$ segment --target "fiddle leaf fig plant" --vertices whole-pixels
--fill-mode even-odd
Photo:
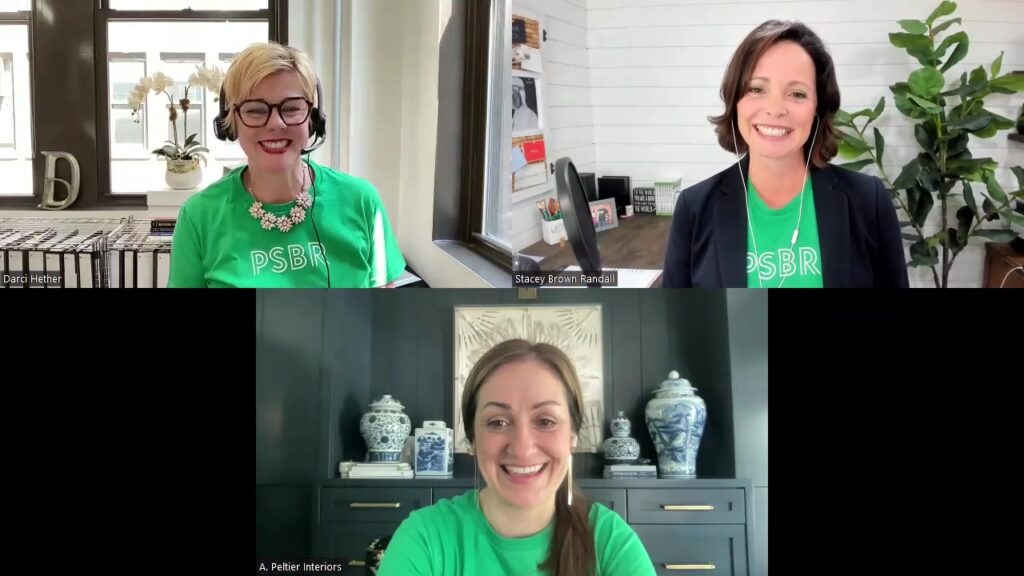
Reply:
[[[994,94],[1012,94],[1024,91],[1024,74],[1002,73],[1002,52],[987,69],[983,65],[962,74],[956,82],[944,75],[967,56],[971,40],[965,31],[946,32],[962,23],[960,18],[941,19],[954,14],[957,3],[944,0],[925,20],[899,20],[901,31],[888,34],[890,43],[915,58],[921,67],[910,74],[906,81],[889,86],[897,112],[911,120],[919,152],[893,179],[884,166],[885,140],[879,128],[871,125],[885,113],[886,99],[882,96],[875,107],[852,112],[838,111],[835,123],[840,132],[839,155],[852,161],[842,166],[856,171],[875,165],[899,212],[904,239],[909,243],[909,267],[929,267],[936,287],[947,287],[951,268],[972,237],[1007,243],[1018,236],[1008,225],[1024,226],[1024,216],[1013,211],[1014,201],[1024,199],[1024,170],[1019,166],[1009,167],[1017,181],[1017,189],[1005,190],[995,177],[999,164],[991,158],[975,156],[970,147],[970,136],[989,138],[1014,127],[1016,122],[986,108],[986,99]],[[925,234],[925,223],[936,206],[942,223],[937,233]],[[1004,227],[983,226],[989,222],[1000,222]]]

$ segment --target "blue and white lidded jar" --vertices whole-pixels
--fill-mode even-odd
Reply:
[[[652,397],[646,406],[645,415],[650,435],[654,443],[658,456],[659,478],[696,478],[696,463],[699,446],[706,422],[707,411],[703,399],[696,395],[696,390],[688,380],[681,378],[678,372],[673,370]]]
[[[403,412],[404,406],[390,395],[385,395],[376,401],[370,404],[369,409],[362,417],[360,423],[360,431],[366,443],[368,449],[370,462],[400,462],[404,444],[411,431],[411,422],[407,415]]]

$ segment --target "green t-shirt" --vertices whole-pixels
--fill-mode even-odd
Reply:
[[[406,265],[377,192],[369,182],[310,162],[315,175],[310,192],[314,203],[305,220],[285,234],[278,229],[266,230],[249,213],[254,200],[242,184],[242,166],[187,200],[179,212],[172,245],[169,287],[309,288],[328,287],[328,264],[331,287],[346,288],[378,287],[395,280],[402,274]],[[295,205],[294,201],[286,204],[264,205],[264,210],[279,216],[288,214]]]
[[[786,206],[776,209],[769,208],[756,191],[752,182],[748,182],[748,212],[753,231],[753,238],[748,227],[746,265],[748,287],[819,288],[823,287],[819,239],[811,179],[807,178],[803,193],[803,210],[797,242],[791,247],[792,237],[800,212],[800,195],[795,196]]]
[[[540,574],[537,567],[547,559],[554,528],[553,523],[535,535],[522,538],[505,538],[496,533],[478,508],[476,490],[471,491],[413,512],[398,528],[384,552],[378,576],[523,576]],[[655,576],[654,567],[642,543],[631,527],[616,513],[601,504],[594,503],[589,514],[590,524],[593,530],[596,555],[596,576]]]

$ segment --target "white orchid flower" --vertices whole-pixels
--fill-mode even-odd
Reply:
[[[164,92],[171,86],[174,84],[174,80],[162,72],[157,72],[152,75],[152,90],[157,93]]]

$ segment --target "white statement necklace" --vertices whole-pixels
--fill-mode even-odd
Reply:
[[[279,216],[264,210],[263,203],[257,200],[252,187],[251,180],[244,185],[254,200],[249,210],[249,214],[258,221],[263,229],[269,231],[276,228],[283,233],[287,233],[306,219],[307,211],[312,205],[312,197],[305,191],[307,182],[306,178],[307,174],[304,168],[302,189],[295,201],[295,205],[288,214]]]

